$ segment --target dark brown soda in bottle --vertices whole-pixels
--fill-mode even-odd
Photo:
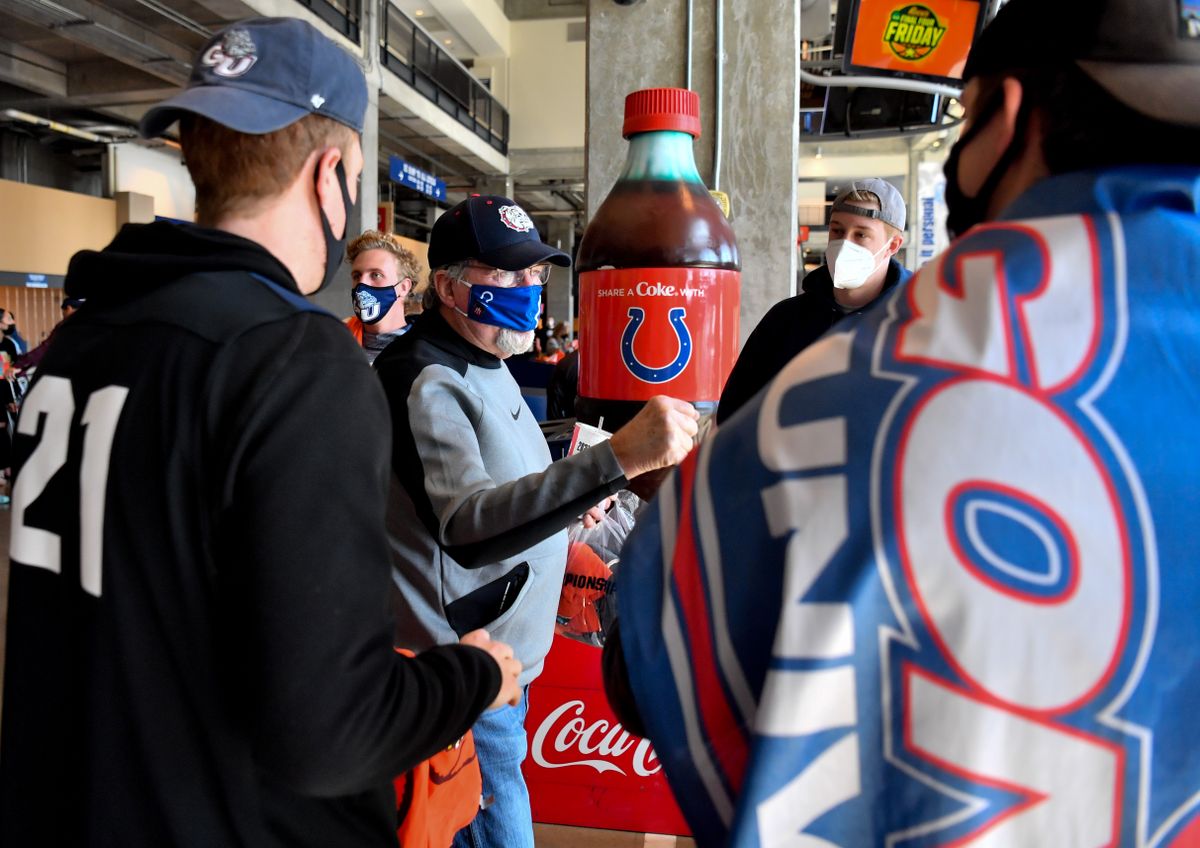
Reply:
[[[576,413],[580,420],[613,432],[633,417],[648,399],[661,393],[692,402],[703,412],[713,409],[737,356],[740,295],[740,259],[732,228],[700,178],[694,162],[693,141],[699,134],[699,101],[696,93],[682,89],[648,89],[627,96],[623,134],[631,142],[624,171],[586,229],[576,258],[580,276],[580,371]]]

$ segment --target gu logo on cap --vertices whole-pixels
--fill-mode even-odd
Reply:
[[[220,42],[211,46],[201,57],[201,62],[205,65],[213,68],[213,73],[226,78],[234,78],[244,75],[257,61],[256,46],[248,32],[243,29],[232,29],[226,33]]]
[[[528,232],[533,229],[533,222],[525,211],[521,207],[514,205],[506,205],[499,208],[500,219],[505,226],[517,232]]]

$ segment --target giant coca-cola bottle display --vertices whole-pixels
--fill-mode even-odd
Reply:
[[[733,230],[701,180],[694,161],[693,141],[700,136],[699,96],[685,89],[663,88],[636,91],[626,98],[623,134],[630,142],[623,173],[588,225],[579,247],[577,265],[580,272],[580,328],[579,393],[575,410],[580,420],[613,431],[630,419],[649,398],[662,393],[695,403],[701,411],[712,410],[737,356],[740,291],[740,261]]]

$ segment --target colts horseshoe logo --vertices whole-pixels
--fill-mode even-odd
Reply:
[[[621,357],[626,367],[633,376],[644,382],[656,384],[670,381],[679,375],[688,365],[692,352],[692,342],[689,330],[685,322],[686,309],[682,307],[674,307],[670,309],[668,317],[678,342],[679,350],[673,362],[660,367],[650,367],[638,360],[633,348],[634,339],[645,319],[645,310],[639,307],[630,307],[628,311],[629,320],[623,332],[621,342]]]

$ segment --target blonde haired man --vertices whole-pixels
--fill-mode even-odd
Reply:
[[[395,236],[376,230],[368,230],[348,244],[346,255],[352,267],[351,276],[353,286],[351,293],[354,315],[344,321],[372,363],[381,351],[410,328],[405,313],[405,304],[420,274],[419,262],[413,253],[403,246]]]

